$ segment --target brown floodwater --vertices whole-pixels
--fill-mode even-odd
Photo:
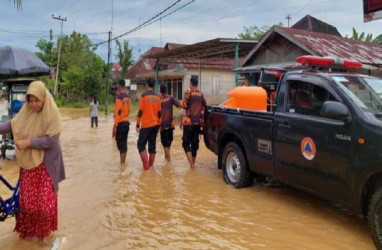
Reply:
[[[67,179],[60,183],[59,198],[59,230],[52,234],[51,241],[61,242],[61,249],[217,249],[317,249],[366,250],[375,248],[368,230],[366,220],[345,211],[340,207],[280,184],[259,184],[243,189],[235,189],[223,181],[221,171],[217,169],[217,157],[208,150],[201,139],[195,170],[190,170],[181,145],[181,132],[177,127],[172,148],[172,163],[165,162],[163,152],[158,139],[155,167],[147,171],[143,171],[136,145],[137,135],[132,124],[128,139],[128,155],[126,164],[119,164],[119,155],[114,141],[111,137],[112,115],[106,117],[102,114],[99,119],[99,128],[90,129],[90,120],[86,115],[88,111],[62,110],[64,128],[61,137]],[[42,249],[40,244],[37,240],[21,241],[13,230],[15,219],[9,218],[0,224],[0,249]],[[15,161],[0,160],[1,169],[0,174],[14,184],[18,177],[18,169]],[[4,188],[0,187],[0,194],[6,198],[8,194]]]

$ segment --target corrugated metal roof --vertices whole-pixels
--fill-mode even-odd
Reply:
[[[325,34],[289,28],[276,26],[273,31],[277,32],[301,47],[306,46],[320,56],[330,56],[339,57],[344,59],[355,60],[365,64],[378,65],[382,65],[382,45],[359,41],[332,35]]]
[[[354,60],[358,61],[365,65],[370,65],[378,67],[382,67],[382,45],[344,38],[339,36],[332,35],[296,29],[277,26],[273,26],[264,36],[246,57],[242,66],[248,66],[247,64],[251,62],[258,52],[268,47],[270,43],[280,35],[302,49],[308,54],[313,55],[338,57],[343,59]]]
[[[182,46],[169,50],[164,50],[163,52],[144,56],[144,58],[158,58],[162,61],[170,61],[186,59],[193,58],[200,58],[206,60],[216,60],[216,61],[228,59],[233,59],[235,56],[235,44],[237,41],[239,49],[238,52],[240,57],[247,55],[249,51],[253,48],[257,41],[253,40],[234,39],[226,38],[217,38],[210,40],[201,42],[189,45]]]

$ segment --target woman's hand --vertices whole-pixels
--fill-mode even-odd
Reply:
[[[29,148],[29,147],[31,143],[32,142],[28,139],[24,140],[19,140],[15,142],[15,147],[16,145],[17,149],[22,150]]]

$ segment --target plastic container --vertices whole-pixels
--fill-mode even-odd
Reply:
[[[228,93],[229,99],[220,105],[232,108],[237,108],[251,110],[263,111],[267,111],[267,95],[266,90],[261,87],[255,86],[241,86],[235,88]]]

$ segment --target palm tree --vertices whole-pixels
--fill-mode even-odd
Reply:
[[[382,34],[380,34],[380,35],[376,37],[373,41],[373,43],[380,44],[382,44]]]
[[[378,35],[374,40],[373,38],[373,34],[365,34],[365,32],[359,33],[353,27],[353,34],[351,38],[351,39],[356,40],[368,42],[378,44],[382,44],[382,34]]]
[[[22,0],[13,0],[13,1],[17,9],[20,10],[22,7]],[[7,0],[11,2],[12,0]]]

